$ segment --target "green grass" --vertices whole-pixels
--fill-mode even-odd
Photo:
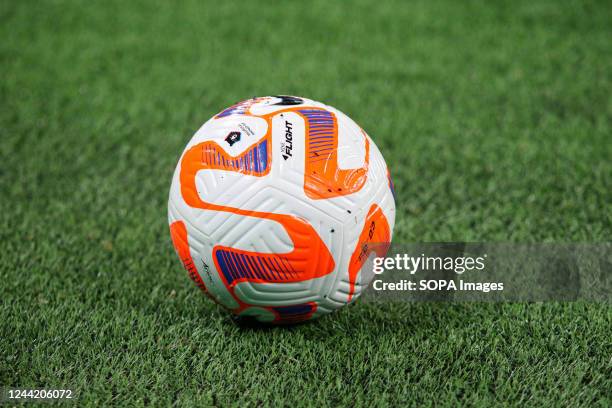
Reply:
[[[71,387],[77,391],[82,405],[130,404],[307,405],[473,405],[608,406],[612,403],[612,310],[607,304],[359,304],[321,320],[292,328],[258,329],[241,327],[201,295],[185,274],[171,247],[165,216],[170,177],[182,148],[202,122],[231,103],[254,95],[293,94],[324,101],[346,112],[371,134],[388,161],[398,191],[395,241],[603,242],[612,240],[612,53],[612,10],[607,2],[398,2],[214,2],[44,2],[3,0],[0,4],[0,140],[0,385],[31,387]]]

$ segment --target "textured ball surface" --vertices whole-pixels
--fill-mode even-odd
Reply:
[[[391,242],[395,213],[392,181],[383,157],[370,137],[351,119],[336,109],[308,99],[290,96],[250,98],[227,108],[206,122],[187,144],[174,173],[169,198],[169,222],[173,244],[186,270],[199,287],[215,301],[238,315],[251,316],[264,322],[288,323],[306,320],[331,312],[355,300],[368,283],[359,271],[368,256],[376,256],[367,249],[371,244]],[[375,246],[375,252],[384,251],[384,246]]]

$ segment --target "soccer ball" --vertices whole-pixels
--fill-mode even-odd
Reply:
[[[262,322],[291,323],[307,320],[329,313],[355,300],[369,282],[359,271],[370,256],[384,256],[386,246],[372,244],[390,243],[395,219],[395,207],[393,186],[384,158],[370,137],[353,121],[337,109],[308,99],[290,96],[253,97],[224,110],[206,122],[195,134],[186,147],[175,170],[170,191],[168,212],[171,236],[176,251],[189,275],[204,292],[216,302],[240,316],[251,316]]]

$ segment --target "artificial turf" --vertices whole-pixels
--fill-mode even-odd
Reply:
[[[607,1],[433,2],[123,2],[5,1],[0,2],[0,195],[0,385],[75,389],[80,405],[204,405],[453,405],[610,406],[612,383],[612,311],[609,304],[579,303],[513,304],[357,304],[314,322],[290,328],[261,329],[238,326],[223,311],[202,296],[184,272],[171,246],[165,217],[170,177],[183,147],[200,124],[227,105],[255,95],[295,94],[326,102],[348,113],[373,137],[389,164],[398,194],[395,242],[459,241],[520,242],[606,242],[612,239],[612,53],[612,9]]]

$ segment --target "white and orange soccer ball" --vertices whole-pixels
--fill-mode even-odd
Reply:
[[[355,300],[369,282],[359,271],[369,256],[384,256],[386,245],[371,245],[391,242],[395,216],[393,187],[384,158],[370,137],[352,120],[337,109],[308,99],[288,96],[251,98],[229,107],[206,122],[187,144],[174,173],[169,198],[169,222],[173,244],[186,270],[199,287],[215,301],[240,316],[251,316],[263,322],[290,323],[311,319],[333,311]]]

